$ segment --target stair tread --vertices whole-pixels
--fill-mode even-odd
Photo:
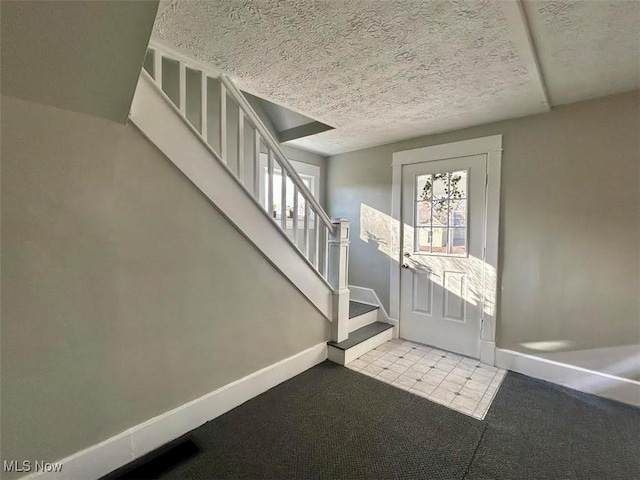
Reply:
[[[378,309],[380,307],[376,306],[362,303],[355,301],[349,301],[349,317],[350,319]]]
[[[374,322],[350,333],[347,339],[339,343],[331,341],[327,345],[343,350],[346,350],[359,344],[393,327],[393,325],[391,324],[380,322]]]

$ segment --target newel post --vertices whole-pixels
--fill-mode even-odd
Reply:
[[[331,340],[335,342],[340,342],[348,338],[349,304],[348,273],[350,222],[346,219],[342,218],[332,218],[333,232],[330,236],[328,242],[328,280],[333,289],[333,317],[331,325]]]

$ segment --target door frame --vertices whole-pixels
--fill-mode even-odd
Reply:
[[[484,253],[484,262],[496,270],[496,292],[492,299],[494,306],[492,315],[486,313],[483,304],[482,313],[480,360],[484,363],[494,366],[495,362],[496,317],[498,306],[498,293],[501,282],[501,273],[499,269],[499,224],[502,147],[502,134],[396,152],[393,153],[392,170],[392,218],[390,284],[390,315],[401,323],[400,312],[400,279],[401,275],[403,227],[402,216],[402,171],[404,165],[475,155],[487,155],[487,174],[485,192],[485,237],[483,242],[486,247]],[[416,160],[416,153],[421,157]],[[496,241],[489,242],[489,238]]]

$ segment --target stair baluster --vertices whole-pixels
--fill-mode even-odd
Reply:
[[[343,341],[347,334],[349,297],[347,277],[349,225],[345,219],[330,219],[283,153],[277,141],[264,125],[244,96],[229,79],[194,61],[183,58],[178,54],[164,52],[164,47],[153,46],[147,53],[153,56],[152,78],[162,93],[163,75],[163,59],[178,63],[178,94],[173,103],[167,94],[165,98],[174,105],[186,121],[190,123],[186,116],[188,89],[185,70],[200,71],[200,125],[193,127],[204,143],[208,145],[222,163],[229,167],[228,111],[230,99],[238,107],[237,168],[234,173],[237,179],[275,222],[274,198],[275,168],[280,170],[281,193],[279,226],[285,235],[334,290],[332,336],[333,341]],[[254,129],[252,133],[253,149],[253,170],[251,180],[246,171],[248,158],[245,146],[247,128]],[[210,112],[209,106],[214,98],[209,99],[209,79],[219,82],[219,103],[217,112]],[[287,178],[291,181],[293,190],[292,233],[288,234],[287,213]],[[261,158],[263,154],[263,143],[266,148],[266,183],[263,187]],[[299,211],[300,201],[304,202],[303,237],[301,242]],[[211,137],[219,133],[219,144]],[[209,135],[211,125],[217,128]]]

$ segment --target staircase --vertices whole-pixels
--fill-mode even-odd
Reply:
[[[378,321],[378,313],[379,307],[354,301],[349,301],[349,334],[347,339],[341,342],[332,341],[328,342],[328,359],[341,365],[345,365],[385,342],[393,338],[393,325],[388,323]]]
[[[293,167],[276,140],[242,93],[230,79],[206,65],[157,45],[150,45],[139,79],[129,117],[139,130],[166,155],[239,231],[261,251],[269,261],[285,275],[331,323],[328,355],[330,360],[344,364],[391,338],[393,325],[377,321],[377,307],[349,301],[348,277],[349,223],[346,219],[329,217]]]

